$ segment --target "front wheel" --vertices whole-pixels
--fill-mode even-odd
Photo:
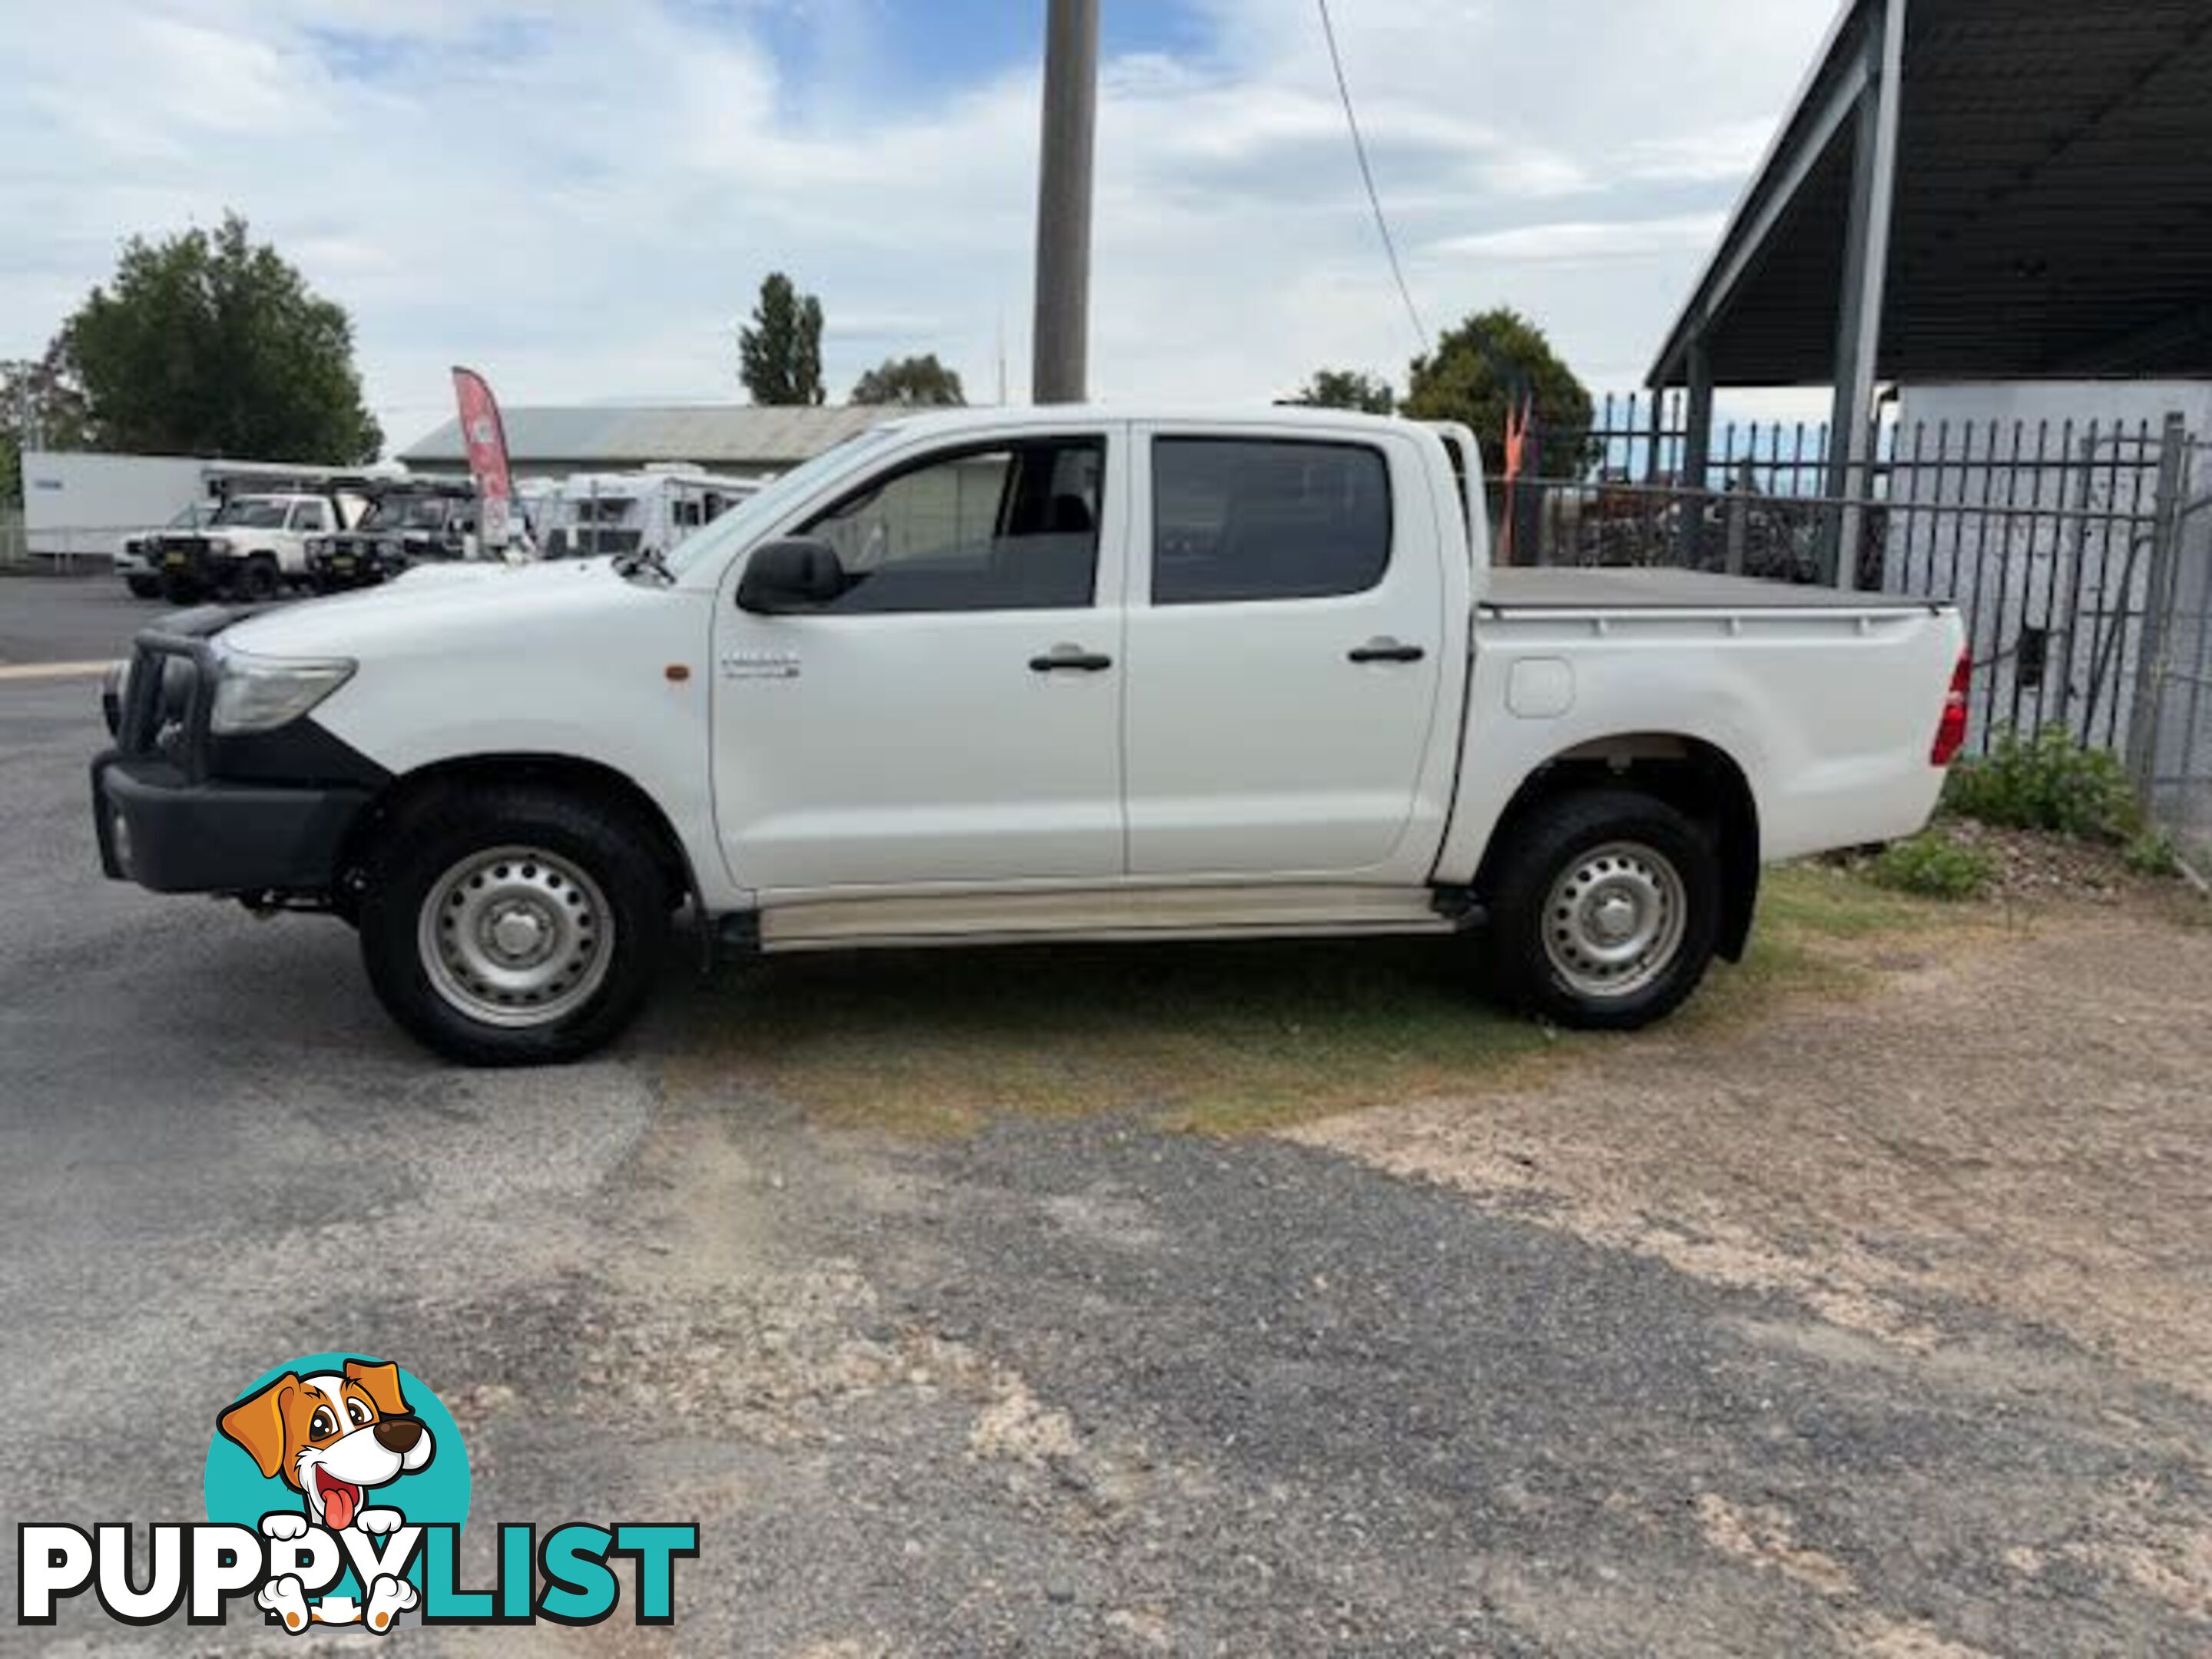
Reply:
[[[160,576],[133,574],[125,578],[128,591],[134,597],[143,599],[155,599],[163,597],[163,584]]]
[[[1498,866],[1484,950],[1491,981],[1505,1000],[1565,1027],[1632,1030],[1662,1018],[1692,994],[1710,964],[1718,936],[1723,897],[1719,861],[1706,831],[1678,809],[1654,797],[1622,789],[1592,789],[1546,801],[1503,831],[1512,838]]]
[[[666,883],[629,815],[586,797],[536,787],[507,786],[436,797],[402,817],[370,877],[358,919],[364,962],[375,992],[394,1018],[425,1045],[453,1059],[476,1065],[555,1063],[585,1056],[616,1036],[637,1013],[663,956],[669,927]]]

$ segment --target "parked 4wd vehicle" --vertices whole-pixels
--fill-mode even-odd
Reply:
[[[277,597],[288,587],[305,587],[311,580],[307,541],[349,526],[359,509],[358,501],[328,493],[261,493],[231,496],[198,530],[167,531],[149,538],[146,555],[158,567],[164,596],[175,604],[191,604],[210,597],[232,597],[256,603]]]
[[[152,554],[156,540],[166,532],[195,532],[202,528],[219,508],[217,501],[196,501],[181,509],[161,530],[145,532],[125,538],[114,561],[115,569],[134,597],[149,599],[164,596],[163,578]]]
[[[374,489],[365,512],[350,528],[307,540],[307,553],[313,585],[319,593],[380,585],[422,563],[473,558],[477,553],[475,488],[465,482],[421,480]]]
[[[94,816],[105,871],[158,891],[230,893],[254,907],[323,908],[356,923],[370,984],[401,1024],[440,1052],[480,1064],[572,1059],[612,1038],[649,994],[676,912],[685,908],[728,950],[772,952],[1049,939],[1279,939],[1347,934],[1458,936],[1488,992],[1562,1024],[1627,1030],[1664,1016],[1747,940],[1763,861],[1906,836],[1925,823],[1966,726],[1963,630],[1954,609],[1932,601],[1678,572],[1492,569],[1475,439],[1464,428],[1310,410],[1205,415],[1052,407],[921,415],[879,427],[781,477],[665,556],[550,562],[239,618],[211,607],[143,635],[112,697],[114,746],[94,763]]]

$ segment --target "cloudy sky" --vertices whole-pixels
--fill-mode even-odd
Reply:
[[[354,315],[369,399],[398,446],[448,415],[447,364],[478,364],[508,403],[736,398],[733,331],[766,270],[782,267],[823,300],[831,396],[885,355],[935,349],[962,372],[975,400],[994,396],[1002,336],[1010,387],[1024,391],[1042,0],[3,0],[12,50],[0,111],[0,356],[33,356],[134,232],[163,233],[239,210]],[[1591,386],[1624,388],[1638,380],[1830,21],[1831,0],[1333,0],[1340,41],[1419,311],[1431,329],[1499,301],[1535,316]],[[1105,0],[1091,374],[1097,395],[1219,400],[1285,395],[1317,365],[1369,368],[1401,384],[1417,342],[1376,248],[1311,0]]]

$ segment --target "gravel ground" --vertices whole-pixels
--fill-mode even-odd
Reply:
[[[267,1364],[328,1346],[394,1357],[436,1389],[466,1431],[478,1521],[696,1516],[702,1557],[681,1567],[673,1630],[397,1632],[410,1652],[561,1649],[809,1655],[1148,1653],[2194,1655],[2212,1644],[2208,1029],[2212,935],[2126,906],[1859,942],[1849,979],[1782,991],[1763,1022],[1696,1018],[1637,1040],[1575,1047],[1531,1078],[1328,1121],[1291,1139],[1163,1133],[1133,1116],[1001,1117],[976,1134],[921,1139],[825,1125],[746,1073],[696,1063],[746,1011],[742,979],[702,986],[675,963],[647,1021],[613,1056],[560,1073],[464,1073],[426,1060],[383,1022],[337,923],[272,922],[102,883],[93,868],[82,767],[99,737],[85,683],[0,684],[0,1486],[9,1519],[192,1516],[214,1413]],[[101,1654],[301,1645],[271,1632],[130,1632],[72,1605],[51,1632],[0,1628],[0,1649]],[[143,612],[124,599],[42,631],[2,582],[0,640],[53,638],[56,658],[100,655]],[[464,1574],[488,1577],[489,1540],[471,1531]]]

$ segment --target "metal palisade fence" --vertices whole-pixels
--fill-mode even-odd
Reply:
[[[1607,397],[1587,433],[1543,432],[1525,474],[1497,493],[1500,555],[1516,563],[1682,567],[1807,583],[1834,581],[1844,559],[1858,588],[1953,599],[1967,621],[1974,672],[1969,749],[1982,750],[2005,728],[2029,735],[2053,724],[2125,758],[2156,823],[2202,855],[2212,850],[2212,459],[2178,415],[2160,420],[1881,421],[1875,434],[1868,489],[1859,496],[1830,493],[1827,428],[1818,422],[1720,422],[1713,428],[1700,477],[1686,476],[1687,436],[1678,398]]]

